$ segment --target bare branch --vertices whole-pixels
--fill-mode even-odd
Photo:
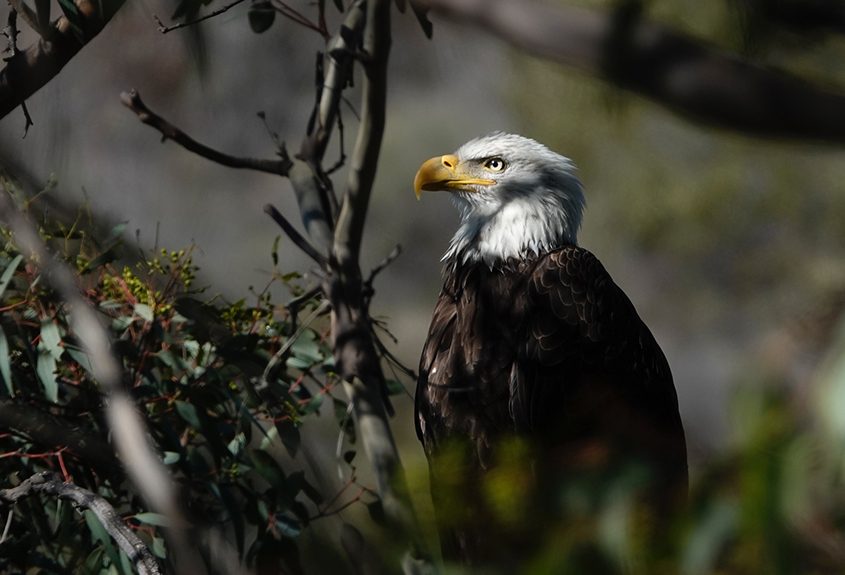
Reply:
[[[0,118],[3,118],[58,74],[67,63],[91,40],[103,29],[113,16],[122,6],[125,0],[105,0],[101,2],[86,0],[76,0],[73,4],[77,10],[78,26],[74,26],[64,15],[54,22],[49,30],[37,30],[42,36],[41,40],[8,60],[7,64],[0,72]]]
[[[322,267],[328,266],[328,259],[311,245],[273,205],[267,204],[264,208],[264,212],[271,216],[275,222],[279,225],[288,237],[308,256]]]
[[[73,424],[71,422],[31,405],[25,404],[19,401],[6,398],[0,400],[0,421],[4,428],[13,429],[27,436],[36,444],[50,448],[67,447],[71,453],[86,463],[98,469],[102,473],[110,473],[117,468],[118,462],[106,440],[92,431]]]
[[[397,244],[385,258],[377,265],[372,269],[367,279],[364,283],[365,287],[369,287],[371,290],[374,281],[378,274],[380,273],[402,254],[402,249],[401,244]]]
[[[840,144],[845,143],[845,94],[826,90],[795,76],[759,66],[700,41],[690,38],[661,25],[646,21],[635,11],[622,11],[610,16],[590,9],[525,0],[419,0],[446,17],[478,26],[535,55],[568,65],[642,95],[684,116],[758,137],[820,140]]]
[[[0,490],[0,506],[10,506],[22,498],[41,493],[50,495],[73,502],[78,509],[89,510],[94,514],[105,529],[142,575],[160,575],[162,572],[155,558],[145,545],[123,521],[108,501],[97,494],[73,484],[64,482],[53,472],[42,472],[30,477],[14,488]]]
[[[246,0],[234,0],[234,1],[226,5],[207,14],[190,21],[184,22],[169,26],[164,25],[164,24],[156,14],[153,17],[158,27],[158,31],[164,34],[168,33],[174,30],[195,25],[201,22],[215,17],[244,2]]]
[[[190,151],[212,161],[225,166],[235,168],[256,170],[286,177],[291,167],[291,162],[283,148],[280,152],[281,160],[268,160],[252,158],[236,157],[215,150],[198,142],[157,114],[149,109],[142,101],[139,94],[134,90],[121,93],[121,102],[136,114],[141,122],[154,128],[160,132],[163,140],[170,139]]]

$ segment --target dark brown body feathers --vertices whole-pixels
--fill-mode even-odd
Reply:
[[[453,502],[442,493],[456,484],[449,470],[438,469],[438,455],[443,447],[454,440],[468,445],[467,484],[479,481],[497,464],[496,446],[507,437],[523,437],[531,441],[533,457],[525,464],[536,477],[535,485],[547,490],[578,471],[585,452],[598,448],[603,454],[602,465],[612,465],[615,459],[631,458],[644,463],[654,475],[653,492],[669,498],[686,488],[687,474],[685,439],[672,377],[664,354],[630,302],[591,253],[576,246],[569,246],[529,259],[490,270],[485,264],[449,265],[422,354],[416,398],[416,427],[431,464],[432,494],[439,515]],[[466,494],[467,514],[444,528],[444,554],[476,563],[503,546],[489,530],[490,517],[481,498]]]

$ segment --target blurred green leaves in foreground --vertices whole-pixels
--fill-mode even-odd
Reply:
[[[316,550],[335,571],[353,571],[336,540],[312,533],[321,519],[353,517],[378,544],[367,548],[381,554],[376,564],[397,565],[394,547],[381,529],[380,503],[371,488],[357,478],[353,464],[355,430],[343,395],[338,392],[318,296],[310,297],[298,274],[275,271],[268,286],[237,302],[224,302],[199,290],[190,249],[132,254],[121,245],[122,226],[96,241],[83,217],[69,225],[40,218],[40,231],[53,250],[77,271],[82,290],[108,326],[129,387],[196,524],[220,529],[244,563],[262,573],[321,573],[312,561]],[[560,486],[546,504],[562,510],[568,521],[549,527],[524,565],[524,573],[758,574],[839,573],[845,566],[845,323],[811,382],[801,393],[776,380],[745,381],[733,402],[733,439],[729,450],[693,471],[689,507],[670,517],[653,517],[637,503],[637,472]],[[102,411],[103,394],[89,375],[88,361],[67,321],[67,310],[41,275],[38,264],[21,255],[5,231],[0,248],[0,472],[5,488],[47,468],[106,498],[160,559],[166,558],[162,517],[148,511],[133,491],[111,451]],[[130,573],[130,564],[90,513],[79,513],[66,504],[44,497],[27,499],[14,506],[6,538],[0,544],[0,571],[36,573]],[[518,442],[502,447],[502,465],[479,484],[469,486],[496,511],[490,530],[505,530],[533,519],[525,503],[532,480],[521,460],[530,447]],[[348,478],[338,493],[302,462],[304,449],[320,450],[311,459],[333,454]],[[317,418],[334,418],[335,432],[342,434],[341,448],[323,436],[303,442],[304,423]],[[270,296],[273,284],[286,288],[296,304],[276,305]],[[426,469],[408,470],[414,493],[424,493]],[[455,485],[463,485],[460,450],[454,452]],[[430,533],[435,532],[433,516],[422,514]],[[449,573],[471,572],[458,566],[446,566]],[[9,417],[25,412],[29,420],[21,422]],[[655,522],[670,526],[658,534]],[[309,535],[309,552],[301,552]]]

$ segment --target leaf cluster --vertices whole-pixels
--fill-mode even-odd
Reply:
[[[125,262],[116,260],[118,242],[73,242],[67,229],[53,234],[44,225],[40,231],[51,246],[67,248],[61,256],[79,271],[80,287],[111,333],[114,353],[123,365],[124,379],[172,476],[179,486],[187,513],[199,530],[211,526],[222,531],[248,566],[271,560],[289,572],[300,571],[297,537],[314,519],[330,515],[321,492],[309,480],[298,458],[303,423],[317,415],[327,395],[338,411],[347,412],[346,402],[336,396],[332,356],[325,340],[325,321],[312,312],[313,325],[302,325],[298,320],[320,307],[319,295],[304,294],[299,274],[275,273],[270,285],[247,300],[225,302],[194,287],[197,271],[191,250],[162,250]],[[71,311],[48,286],[37,263],[20,254],[8,233],[0,250],[0,379],[0,472],[9,486],[47,469],[105,497],[162,560],[167,553],[161,531],[165,518],[149,512],[133,490],[109,446],[109,431],[102,414],[105,396],[92,377],[89,360],[67,319]],[[0,572],[132,572],[131,565],[92,516],[74,511],[68,504],[46,499],[21,501],[12,509],[8,536],[0,544]],[[297,297],[296,310],[274,303],[270,288],[278,284]],[[3,411],[27,410],[32,416],[24,423],[13,421],[7,426]],[[347,418],[338,424],[352,427]]]

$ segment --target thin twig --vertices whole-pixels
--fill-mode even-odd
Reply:
[[[270,380],[284,356],[292,346],[316,318],[328,310],[330,304],[328,300],[323,300],[290,337],[286,341],[273,356],[268,363],[262,375],[262,379],[265,384]]]
[[[292,7],[282,0],[271,0],[275,5],[274,7],[278,13],[296,23],[306,28],[314,31],[321,35],[324,40],[328,40],[329,36],[324,22],[322,22],[314,23],[304,15]]]
[[[61,499],[71,501],[77,508],[91,511],[116,543],[142,575],[160,575],[162,572],[155,558],[146,546],[124,522],[109,502],[98,494],[71,483],[63,482],[59,476],[52,472],[46,471],[31,476],[16,487],[0,490],[0,505],[12,505],[19,500],[36,493],[43,493],[55,496]]]
[[[346,426],[353,413],[353,404],[350,402],[347,407],[344,417],[339,423],[340,428],[336,446],[336,454],[338,478],[343,481],[342,449],[344,444],[344,440],[346,436]]]
[[[203,16],[202,16],[190,21],[179,23],[174,25],[166,26],[157,15],[152,15],[157,25],[157,28],[160,33],[165,34],[177,29],[183,28],[195,25],[199,23],[217,16],[244,2],[246,0],[235,0],[232,2]]]
[[[327,266],[329,260],[322,254],[301,235],[293,226],[275,207],[268,203],[264,207],[264,212],[271,216],[275,222],[279,225],[288,237],[307,255],[318,264],[323,267]]]
[[[178,128],[148,108],[141,99],[136,90],[121,93],[121,102],[136,114],[141,122],[154,128],[162,134],[162,140],[171,140],[194,153],[219,164],[229,167],[241,169],[250,169],[283,176],[287,176],[291,166],[291,162],[286,153],[280,150],[281,160],[269,160],[245,157],[236,157],[218,151],[198,142]]]
[[[290,324],[294,330],[297,328],[298,314],[302,305],[313,299],[322,292],[322,285],[317,285],[307,290],[299,296],[291,300],[285,307],[287,309],[290,316]]]
[[[402,248],[400,244],[397,244],[385,258],[371,270],[368,279],[364,282],[365,286],[372,288],[373,283],[378,274],[382,272],[387,267],[400,256],[402,252]]]
[[[10,509],[8,513],[5,525],[2,534],[0,537],[0,545],[6,541],[12,522],[14,511],[13,509]]]

